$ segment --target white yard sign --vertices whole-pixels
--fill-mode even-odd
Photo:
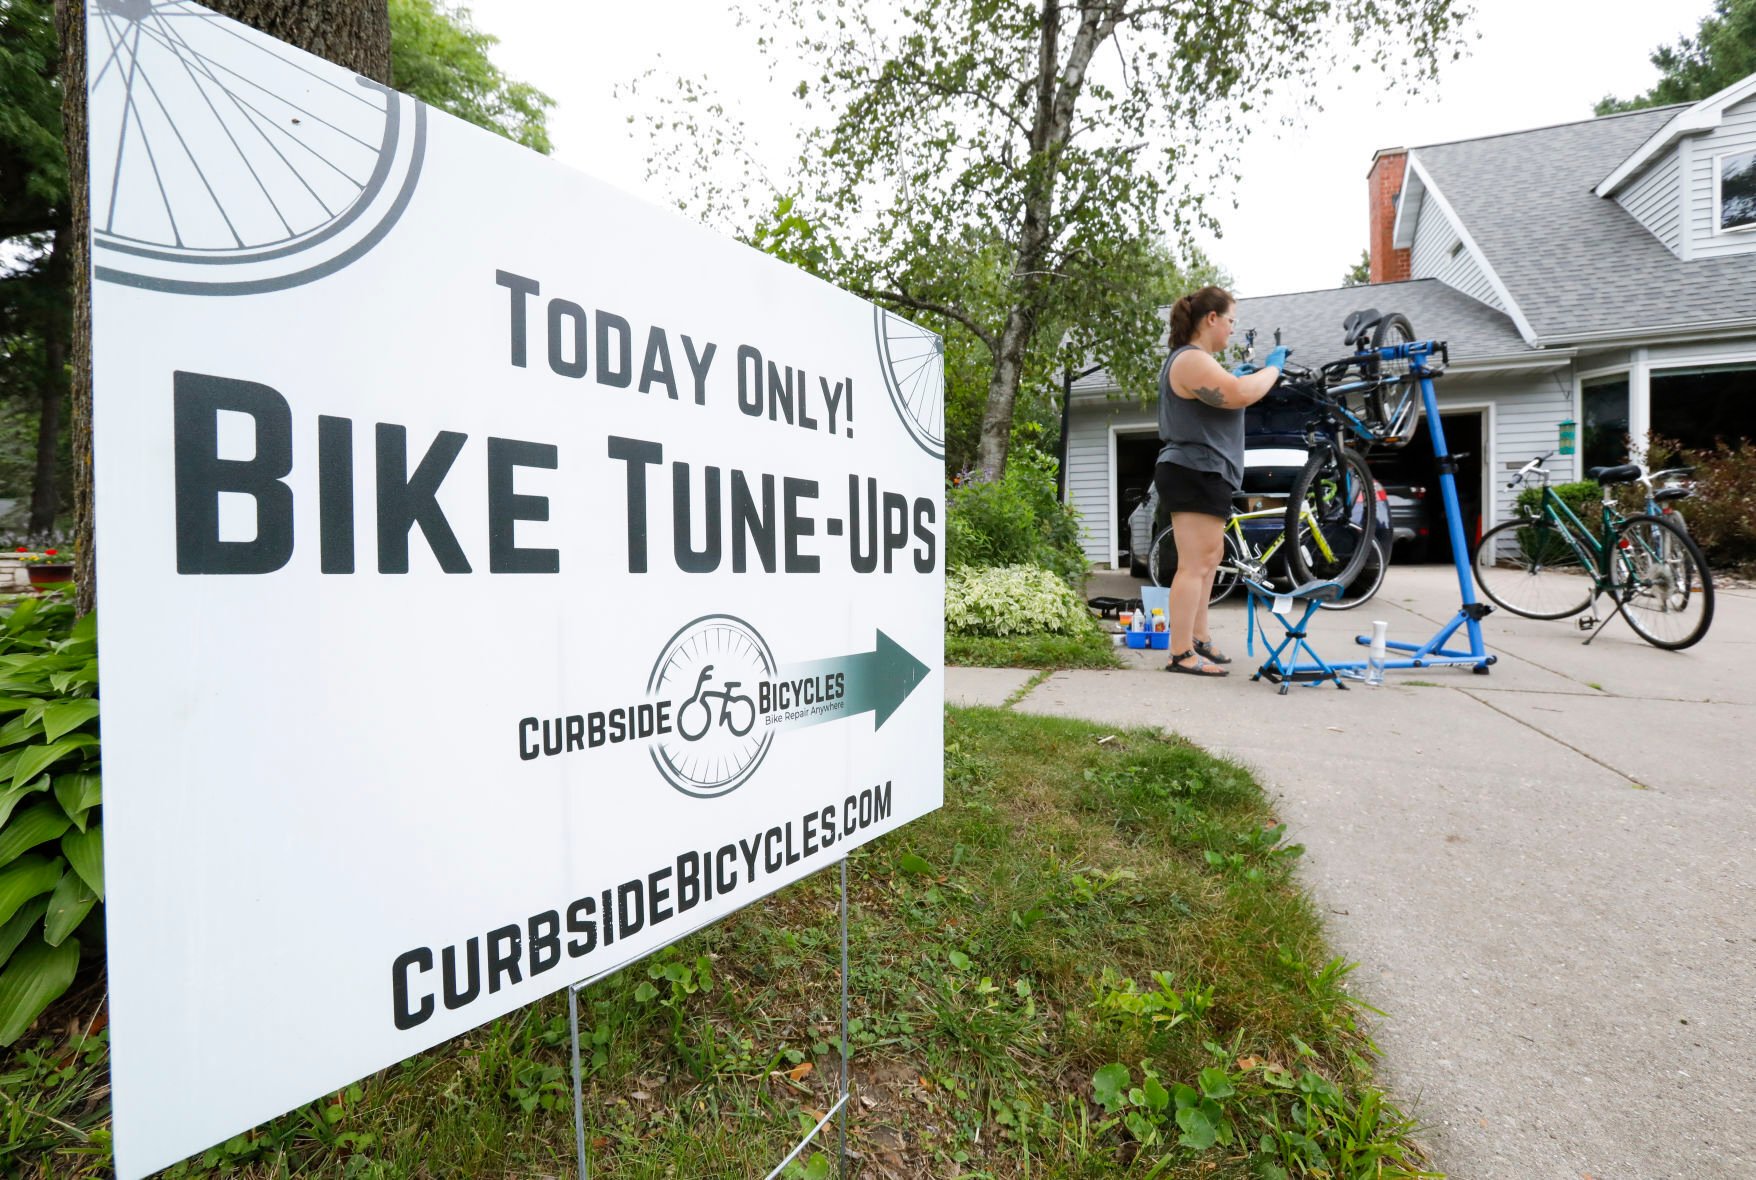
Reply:
[[[726,914],[941,803],[943,373],[937,338],[809,276],[189,3],[99,0],[88,8],[96,469],[116,1147],[120,1175],[136,1177]]]

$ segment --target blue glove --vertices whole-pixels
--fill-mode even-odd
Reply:
[[[1236,377],[1241,377],[1257,371],[1257,367],[1253,362],[1247,361],[1243,361],[1232,368],[1231,374]]]
[[[1284,372],[1287,360],[1291,350],[1283,346],[1277,346],[1268,355],[1263,367],[1270,367],[1278,369]]]

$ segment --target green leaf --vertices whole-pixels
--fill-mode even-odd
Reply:
[[[934,871],[930,863],[915,853],[905,853],[898,859],[898,867],[902,872],[918,875],[932,875]]]
[[[101,775],[97,773],[83,772],[53,776],[53,788],[56,798],[70,819],[82,832],[85,828],[86,813],[101,802]]]
[[[1166,1109],[1170,1100],[1170,1095],[1156,1077],[1148,1075],[1145,1080],[1142,1088],[1145,1099],[1145,1105],[1155,1111],[1162,1111]]]
[[[1153,1123],[1141,1112],[1137,1110],[1127,1112],[1124,1121],[1126,1127],[1135,1138],[1143,1143],[1147,1143],[1156,1138],[1156,1129]]]
[[[1192,1108],[1185,1108],[1177,1112],[1177,1121],[1184,1133],[1179,1139],[1179,1143],[1196,1150],[1205,1150],[1213,1145],[1217,1140],[1217,1134],[1213,1125],[1202,1111]]]
[[[0,966],[3,966],[38,921],[43,918],[49,904],[48,897],[39,897],[21,907],[0,929]]]
[[[70,938],[58,947],[51,947],[39,940],[31,940],[20,949],[0,974],[0,1046],[10,1046],[27,1030],[44,1009],[65,991],[75,976],[79,959],[79,942]]]
[[[9,863],[36,846],[60,836],[72,825],[58,803],[45,802],[14,815],[0,830],[0,866]]]
[[[1221,1099],[1233,1096],[1236,1092],[1225,1070],[1211,1067],[1202,1070],[1199,1078],[1201,1090],[1206,1097],[1213,1099]]]
[[[51,780],[45,775],[25,785],[0,792],[0,828],[4,827],[17,804],[30,795],[48,789]],[[0,771],[0,780],[6,776]]]
[[[48,745],[26,747],[20,755],[13,772],[13,785],[18,785],[33,778],[58,760],[82,749],[97,745],[99,740],[93,735],[80,733],[66,736]]]
[[[652,1000],[659,995],[659,990],[649,982],[644,981],[636,988],[635,997],[636,1001],[644,1003]]]
[[[44,707],[39,703],[27,707],[22,713],[0,728],[0,746],[11,746],[38,736]]]
[[[969,955],[959,950],[951,950],[947,957],[953,967],[960,971],[969,970],[972,961]]]
[[[76,872],[66,872],[49,898],[44,925],[44,940],[51,946],[59,946],[80,924],[98,901],[97,896]]]
[[[70,632],[70,639],[80,642],[95,642],[97,636],[96,619],[95,612],[89,612],[79,618]]]
[[[1175,1106],[1180,1110],[1198,1107],[1200,1100],[1200,1095],[1194,1088],[1182,1083],[1177,1083],[1174,1088],[1173,1093]]]
[[[36,855],[24,855],[0,870],[0,921],[9,921],[24,903],[53,889],[59,882],[65,862],[58,856],[53,862]]]
[[[74,831],[66,833],[62,840],[61,847],[69,862],[77,873],[101,900],[104,896],[104,870],[102,826],[98,825],[82,832]]]
[[[100,707],[96,700],[87,698],[57,702],[48,706],[44,711],[42,721],[45,738],[52,742],[98,716]]]
[[[1125,1091],[1130,1081],[1130,1070],[1122,1063],[1110,1063],[1097,1070],[1093,1076],[1093,1098],[1108,1111],[1114,1112],[1126,1104]]]

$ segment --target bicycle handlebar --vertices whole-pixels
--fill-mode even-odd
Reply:
[[[1551,451],[1525,464],[1506,485],[1509,489],[1515,487],[1524,482],[1529,475],[1540,474],[1546,478],[1549,474],[1543,465],[1555,454]]]

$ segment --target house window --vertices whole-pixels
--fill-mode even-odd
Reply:
[[[1748,229],[1756,226],[1756,150],[1720,156],[1718,160],[1719,174],[1718,229],[1722,231]]]
[[[1587,380],[1583,388],[1583,422],[1581,456],[1585,467],[1619,465],[1627,460],[1629,423],[1629,379],[1624,375]]]
[[[1756,438],[1756,363],[1658,371],[1651,375],[1651,428],[1653,436],[1676,441],[1693,448],[1708,448],[1720,440],[1732,443]]]

